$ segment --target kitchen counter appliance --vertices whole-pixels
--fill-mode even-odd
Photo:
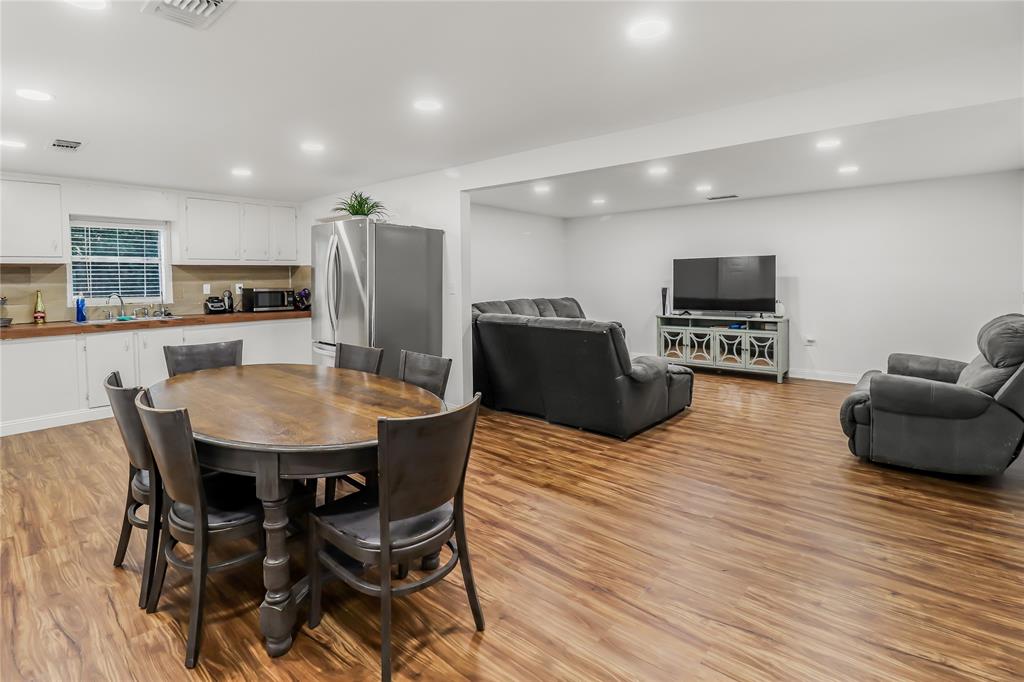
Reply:
[[[243,288],[241,298],[241,312],[262,312],[294,310],[294,290],[266,288]]]
[[[384,350],[381,375],[396,377],[401,349],[440,355],[442,346],[443,258],[443,230],[379,223],[364,217],[354,217],[312,226],[312,319],[314,362],[333,365],[336,343],[346,343],[378,347]]]

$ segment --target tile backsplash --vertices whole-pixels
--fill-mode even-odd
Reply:
[[[307,266],[246,266],[242,265],[202,266],[171,266],[173,302],[167,305],[176,315],[203,313],[203,283],[211,285],[211,295],[219,295],[226,289],[234,291],[234,284],[240,282],[247,287],[288,288],[298,290],[311,286],[311,268]],[[8,301],[5,316],[13,318],[14,323],[31,322],[36,290],[41,290],[46,308],[47,321],[64,321],[74,319],[74,309],[67,306],[67,270],[65,265],[2,265],[0,269],[0,295],[6,296]],[[87,312],[90,319],[102,318],[106,306],[88,307]],[[240,303],[236,295],[236,305]]]

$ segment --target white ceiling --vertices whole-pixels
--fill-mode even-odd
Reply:
[[[982,49],[1020,45],[1022,7],[1019,3],[650,3],[616,2],[373,3],[236,1],[209,31],[195,31],[138,11],[141,2],[117,2],[96,13],[58,1],[22,2],[6,0],[0,4],[0,122],[3,138],[24,141],[26,149],[2,149],[3,170],[71,176],[298,201],[365,184],[642,125],[798,90],[890,71]],[[650,14],[670,18],[672,34],[659,44],[636,46],[624,37],[627,21]],[[426,116],[411,109],[412,99],[429,94],[443,99],[444,111]],[[47,148],[56,136],[87,142],[77,154],[64,155]],[[12,95],[17,87],[52,92],[57,99],[48,103],[27,102]],[[312,158],[299,150],[300,141],[321,140],[328,149]],[[228,171],[241,164],[253,170],[251,178],[235,178]]]
[[[707,196],[735,194],[742,199],[1024,168],[1024,100],[1019,99],[915,116],[711,150],[641,163],[630,164],[472,191],[472,203],[565,218],[624,212],[708,202]],[[836,138],[842,142],[838,148],[818,150],[817,141]],[[836,172],[843,165],[857,165],[859,171],[847,176]],[[669,170],[663,175],[651,176],[648,169],[659,166]],[[537,185],[546,185],[550,191],[540,195],[534,190]],[[591,204],[597,195],[607,199],[603,206]],[[697,191],[697,185],[711,184],[711,192]]]

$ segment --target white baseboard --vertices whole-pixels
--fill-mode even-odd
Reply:
[[[77,410],[42,416],[9,421],[0,423],[0,436],[5,436],[89,421],[112,417],[111,407],[101,407]]]
[[[791,368],[788,375],[794,378],[818,380],[838,383],[855,384],[859,381],[861,375],[853,373]]]

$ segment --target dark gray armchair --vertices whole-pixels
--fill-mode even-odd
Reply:
[[[863,460],[950,474],[993,475],[1003,472],[1019,455],[1024,437],[1024,314],[1009,314],[997,318],[984,325],[978,335],[979,354],[971,363],[907,354],[894,354],[889,357],[888,372],[870,371],[863,376],[841,407],[840,420],[852,453]]]

